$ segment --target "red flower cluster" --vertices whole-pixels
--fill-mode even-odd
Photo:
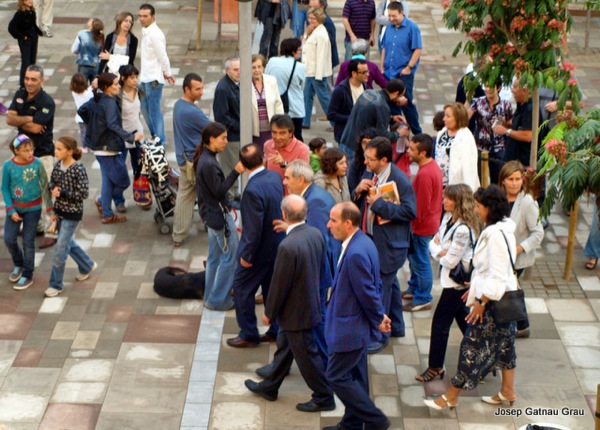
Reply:
[[[519,58],[514,60],[513,64],[517,72],[520,72],[526,69],[527,67],[527,62]]]
[[[441,5],[443,9],[448,9],[450,5],[451,1],[452,0],[443,0]]]
[[[545,148],[548,153],[555,157],[560,164],[564,166],[566,163],[567,147],[565,142],[555,139],[551,139],[545,144]]]
[[[565,24],[564,22],[556,20],[557,19],[552,19],[547,23],[547,27],[553,29],[560,31],[564,30],[566,25]]]
[[[529,25],[529,20],[528,20],[521,16],[515,16],[511,22],[510,27],[511,31],[514,32],[520,31],[528,25]]]
[[[579,120],[572,110],[568,109],[565,109],[565,110],[558,113],[557,116],[557,122],[559,123],[563,123],[563,122],[567,123],[567,128],[569,129],[578,128],[580,124],[579,125]]]
[[[467,37],[473,38],[472,39],[476,42],[477,42],[485,38],[485,34],[483,30],[479,29],[475,29],[467,33]]]
[[[508,55],[513,55],[517,53],[517,50],[515,46],[511,43],[507,43],[504,47],[504,52]]]

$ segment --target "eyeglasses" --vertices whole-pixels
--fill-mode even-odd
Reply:
[[[364,71],[359,71],[356,73],[363,75],[369,74],[371,72],[368,70]]]

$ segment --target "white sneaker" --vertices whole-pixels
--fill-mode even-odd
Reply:
[[[83,274],[81,273],[76,276],[76,280],[79,281],[83,281],[87,280],[90,276],[92,272],[96,270],[98,266],[96,262],[95,261],[91,269],[88,273]]]
[[[54,287],[50,287],[46,289],[44,294],[45,294],[46,297],[55,297],[62,293],[63,291],[64,290],[53,288]]]

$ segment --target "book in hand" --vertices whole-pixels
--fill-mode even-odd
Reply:
[[[400,206],[401,202],[395,181],[391,181],[377,186],[375,190],[375,194],[380,193],[382,194],[382,199],[387,202],[390,202]],[[378,215],[376,218],[379,225],[382,225],[390,222],[390,220],[384,219]]]

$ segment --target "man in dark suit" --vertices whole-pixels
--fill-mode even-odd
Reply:
[[[280,203],[284,195],[281,179],[277,173],[266,170],[263,164],[263,152],[259,145],[251,144],[244,146],[240,152],[240,160],[249,173],[249,181],[244,191],[241,203],[242,231],[238,252],[239,263],[235,271],[233,285],[236,316],[240,331],[238,336],[227,340],[228,345],[234,347],[256,346],[262,341],[275,341],[278,328],[274,323],[264,335],[259,335],[255,312],[255,293],[261,285],[265,301],[268,297],[269,290],[277,248],[283,238],[283,234],[275,232],[273,228],[273,221],[281,218]]]
[[[407,176],[392,163],[392,148],[389,140],[384,137],[376,137],[367,144],[365,151],[365,162],[367,169],[362,180],[355,190],[355,198],[361,210],[363,232],[371,236],[379,254],[381,265],[381,276],[383,288],[383,301],[386,314],[392,319],[392,326],[391,337],[403,337],[405,333],[405,327],[402,312],[402,299],[397,277],[397,272],[405,263],[410,242],[411,228],[411,222],[416,216],[416,201],[413,188]],[[399,204],[388,201],[382,198],[382,194],[378,187],[389,182],[395,182],[398,192]],[[389,343],[389,336],[385,335],[381,341],[370,346],[368,351],[373,354],[380,351]]]
[[[335,205],[331,211],[328,226],[335,238],[342,242],[342,252],[333,283],[326,319],[325,330],[329,354],[327,370],[327,378],[335,393],[346,407],[342,421],[335,426],[325,427],[324,430],[347,429],[361,429],[382,430],[389,428],[390,422],[369,397],[367,358],[367,347],[378,332],[390,332],[391,322],[384,312],[381,296],[379,258],[377,251],[372,241],[359,229],[362,214],[352,202],[345,202]]]
[[[301,196],[289,195],[282,202],[283,221],[287,223],[287,237],[279,244],[274,272],[262,321],[267,325],[276,320],[280,328],[277,339],[278,349],[287,350],[285,357],[275,360],[272,372],[260,384],[249,379],[244,382],[249,390],[261,395],[267,400],[272,401],[276,400],[279,388],[289,370],[294,358],[306,383],[313,391],[312,399],[305,403],[301,403],[296,406],[299,411],[310,412],[328,411],[336,408],[333,393],[326,380],[324,367],[315,341],[314,328],[321,319],[321,301],[319,296],[320,266],[325,251],[323,236],[317,229],[306,224],[307,206],[306,202]]]

